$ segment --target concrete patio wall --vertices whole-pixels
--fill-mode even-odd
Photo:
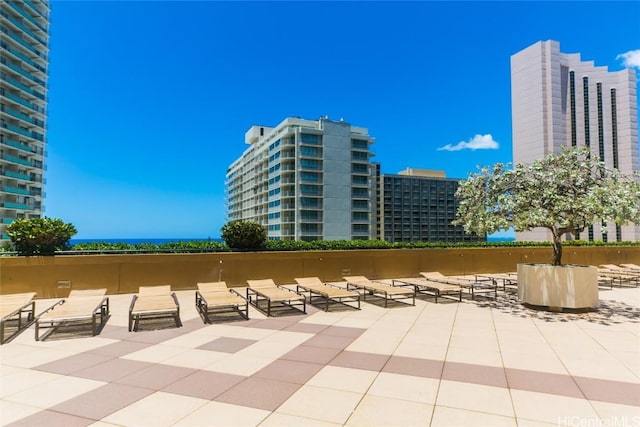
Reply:
[[[322,251],[187,254],[91,255],[40,257],[0,257],[0,294],[34,291],[42,298],[66,297],[71,289],[107,288],[109,294],[135,293],[141,285],[170,284],[174,290],[195,288],[197,282],[225,280],[229,286],[244,286],[247,279],[272,278],[278,284],[294,283],[294,277],[317,276],[326,281],[340,281],[344,275],[362,275],[377,279],[417,276],[420,271],[438,271],[447,275],[516,271],[517,263],[546,263],[551,261],[551,247],[478,248],[378,250]],[[590,265],[630,263],[640,264],[640,247],[564,247],[563,263]]]

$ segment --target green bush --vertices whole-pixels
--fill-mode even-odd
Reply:
[[[10,224],[6,230],[7,234],[10,238],[13,248],[20,255],[30,256],[33,255],[54,255],[55,251],[68,249],[70,238],[78,232],[73,224],[65,223],[60,219],[48,218],[18,219]]]
[[[261,249],[265,247],[267,240],[267,235],[266,228],[259,224],[253,222],[236,220],[237,221],[232,221],[224,225],[221,230],[221,236],[229,248],[244,250]]]

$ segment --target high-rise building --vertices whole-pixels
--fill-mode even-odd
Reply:
[[[0,4],[0,243],[7,241],[6,226],[19,218],[36,218],[42,216],[44,209],[44,176],[45,172],[47,80],[49,33],[49,0],[26,0],[22,1],[4,0]]]
[[[632,174],[638,170],[638,114],[636,73],[632,68],[610,73],[607,67],[594,65],[594,61],[582,61],[580,55],[561,53],[558,41],[549,40],[538,42],[511,56],[511,80],[513,147],[513,160],[515,164],[528,163],[552,153],[559,153],[562,146],[588,146],[608,167],[618,169],[621,173]],[[632,241],[640,240],[640,225],[621,226],[611,223],[604,223],[593,226],[581,233],[580,238],[585,240]],[[549,240],[551,235],[544,229],[536,229],[529,232],[516,233],[517,240],[536,241]]]
[[[267,227],[269,240],[340,240],[371,239],[376,237],[376,194],[375,169],[370,159],[373,155],[369,149],[374,140],[365,128],[352,126],[342,120],[333,122],[326,117],[316,120],[307,120],[289,117],[275,127],[252,126],[245,135],[245,142],[250,145],[238,159],[231,164],[226,174],[226,191],[228,221],[241,220],[256,222]]]
[[[462,226],[452,225],[459,203],[455,195],[459,183],[458,179],[446,178],[445,172],[410,168],[395,175],[383,174],[381,178],[381,192],[379,197],[380,227],[380,238],[385,241],[396,242],[436,241],[445,242],[469,242],[486,241],[486,236],[479,236],[475,234],[466,234]]]

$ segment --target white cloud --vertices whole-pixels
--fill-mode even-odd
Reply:
[[[493,140],[492,134],[481,135],[477,134],[471,140],[467,141],[461,141],[455,145],[449,144],[442,147],[437,148],[438,151],[458,151],[466,149],[474,150],[497,149],[499,148],[499,143]]]
[[[622,59],[624,66],[628,68],[636,68],[640,69],[640,49],[629,51],[628,52],[617,55],[615,59]]]

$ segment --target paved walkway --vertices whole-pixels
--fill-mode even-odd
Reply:
[[[33,327],[0,348],[0,424],[16,426],[334,426],[624,426],[640,426],[640,288],[602,289],[600,311],[586,314],[547,313],[523,308],[509,294],[501,293],[497,301],[465,298],[462,302],[418,299],[414,307],[396,303],[385,309],[374,299],[367,298],[360,311],[337,306],[327,313],[308,305],[307,315],[281,315],[272,319],[251,308],[251,319],[204,325],[194,308],[194,291],[178,291],[184,327],[127,332],[127,314],[132,295],[110,296],[112,316],[100,336],[73,338],[56,333],[44,342],[35,342]],[[51,301],[38,301],[37,313]]]

